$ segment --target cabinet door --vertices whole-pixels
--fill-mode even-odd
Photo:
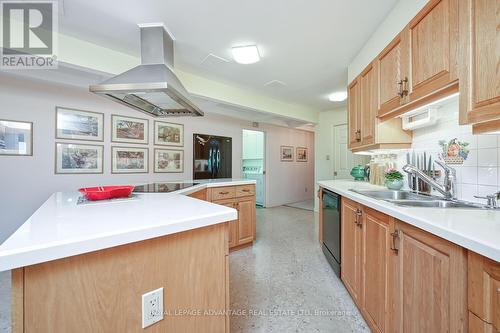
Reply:
[[[500,35],[499,31],[500,23],[500,0],[459,0],[459,9],[460,71],[460,123],[476,123],[500,118]]]
[[[230,221],[229,224],[229,235],[228,244],[229,248],[231,248],[238,245],[238,221]],[[221,200],[217,201],[214,201],[214,203],[228,207],[237,209],[236,205],[234,201],[235,200]]]
[[[361,305],[361,294],[360,290],[361,286],[362,238],[362,233],[356,222],[358,219],[357,213],[359,208],[359,204],[342,197],[341,226],[341,278],[350,294],[358,305]]]
[[[500,330],[500,263],[495,262],[475,253],[469,251],[468,256],[468,309],[483,321],[488,323],[499,332]]]
[[[431,0],[410,23],[408,27],[409,31],[408,34],[411,42],[411,89],[410,100],[412,101],[434,92],[449,85],[457,80],[457,60],[458,38],[458,9],[457,0]]]
[[[400,94],[404,87],[403,80],[408,78],[408,55],[409,47],[407,39],[404,32],[402,32],[388,45],[376,59],[379,73],[378,78],[379,99],[378,110],[378,115],[381,116],[386,114],[403,104],[404,102]]]
[[[362,145],[366,145],[375,143],[375,128],[377,121],[378,94],[377,87],[377,74],[375,65],[371,64],[360,74],[360,111],[361,137]]]
[[[394,274],[394,266],[393,259],[395,255],[391,249],[391,234],[394,230],[394,218],[366,207],[363,210],[363,273],[362,284],[363,304],[362,311],[366,320],[373,332],[393,332],[390,322],[394,315],[391,306],[393,298]]]
[[[361,145],[361,136],[360,101],[360,87],[359,80],[355,79],[348,87],[348,121],[349,143],[349,147],[355,147]]]
[[[250,199],[242,200],[237,202],[238,218],[238,245],[254,241],[255,223],[255,202],[254,197]]]
[[[396,228],[399,235],[398,254],[396,267],[398,275],[396,304],[399,332],[467,332],[467,260],[465,250],[459,246],[404,223],[398,221]]]

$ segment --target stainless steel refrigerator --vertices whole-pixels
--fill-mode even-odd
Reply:
[[[193,179],[207,179],[230,178],[232,177],[232,138],[212,135],[200,134],[193,134]]]

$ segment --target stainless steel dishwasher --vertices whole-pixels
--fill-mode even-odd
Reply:
[[[322,249],[328,261],[332,267],[336,275],[340,277],[341,263],[340,250],[341,207],[340,203],[341,197],[337,194],[324,189],[322,197],[323,209],[322,207],[323,219],[323,240]]]

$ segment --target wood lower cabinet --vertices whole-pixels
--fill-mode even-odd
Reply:
[[[209,188],[207,196],[207,200],[217,204],[224,205],[236,209],[238,212],[238,220],[229,223],[229,248],[234,249],[238,247],[242,247],[247,245],[251,245],[256,238],[256,216],[255,185],[241,185],[237,186],[229,186]]]
[[[467,332],[468,319],[467,304],[467,252],[464,248],[375,210],[343,197],[342,201],[341,236],[341,279],[373,332]],[[494,293],[488,300],[489,309],[485,313],[497,314],[500,302]],[[496,284],[492,282],[488,290],[494,290]],[[494,316],[486,324],[494,323]],[[489,304],[497,304],[494,308]]]
[[[469,251],[468,256],[468,300],[469,318],[474,317],[469,322],[470,332],[500,332],[500,263],[493,261],[473,252]]]
[[[345,198],[342,198],[341,205],[341,265],[341,278],[352,297],[358,305],[362,304],[361,282],[362,274],[362,231],[360,227],[361,215],[360,204]]]
[[[394,311],[393,307],[394,290],[390,287],[395,285],[394,254],[391,248],[391,235],[394,231],[395,226],[395,222],[394,218],[364,206],[363,211],[363,223],[362,228],[363,232],[362,279],[362,295],[363,303],[361,310],[364,316],[373,332],[394,332],[394,323],[393,318],[390,314]]]
[[[481,123],[489,120],[500,119],[500,54],[499,50],[500,40],[500,0],[459,0],[459,36],[460,46],[459,59],[460,103],[460,120],[462,124],[471,123]],[[500,130],[500,123],[497,123],[495,130]]]
[[[400,221],[396,225],[397,240],[396,279],[395,313],[396,317],[396,330],[402,332],[467,332],[467,256],[464,248]]]

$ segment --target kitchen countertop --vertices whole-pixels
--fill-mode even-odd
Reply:
[[[171,193],[134,193],[132,198],[77,204],[80,192],[59,192],[52,194],[44,204],[15,232],[0,246],[0,271],[8,270],[126,244],[194,229],[237,219],[237,213],[234,209],[185,196],[207,187],[255,184],[255,180],[225,179],[216,180],[195,180],[201,184]]]
[[[409,224],[417,227],[491,259],[500,262],[500,210],[456,209],[403,207],[384,201],[375,199],[350,191],[350,189],[361,190],[382,190],[386,187],[375,186],[365,182],[359,182],[347,180],[333,180],[331,181],[319,181],[318,185],[333,192],[391,216]]]

